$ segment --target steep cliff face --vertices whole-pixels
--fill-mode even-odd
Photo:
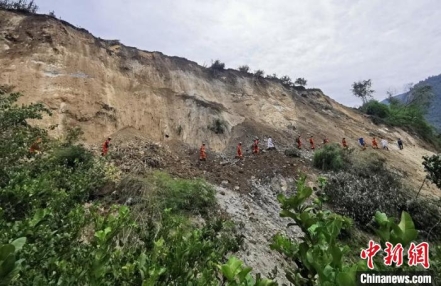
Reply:
[[[193,145],[207,140],[213,150],[223,150],[231,138],[240,137],[246,129],[250,136],[261,136],[265,134],[283,135],[288,126],[294,126],[301,131],[312,129],[309,123],[324,124],[329,116],[344,117],[343,113],[334,109],[337,104],[317,91],[289,91],[277,82],[257,78],[231,70],[214,73],[210,70],[185,59],[165,56],[160,53],[142,51],[124,46],[115,41],[100,40],[83,30],[78,29],[47,16],[25,15],[1,11],[0,46],[0,62],[2,67],[1,84],[14,85],[25,94],[24,101],[41,101],[54,110],[54,115],[46,120],[46,124],[59,124],[58,132],[61,134],[65,126],[80,125],[86,133],[86,139],[93,142],[126,127],[131,127],[157,140],[164,140],[165,135]],[[216,134],[208,128],[217,119],[225,121],[225,134]],[[337,133],[339,129],[330,125],[327,134]]]
[[[85,134],[85,140],[92,144],[100,143],[106,137],[124,130],[133,130],[154,141],[166,142],[171,140],[197,146],[203,141],[207,143],[209,150],[232,153],[238,140],[251,144],[252,137],[272,136],[279,146],[293,145],[295,136],[300,134],[306,139],[311,133],[319,143],[326,135],[331,141],[339,142],[343,136],[355,147],[357,138],[374,136],[394,140],[400,136],[408,146],[416,146],[406,154],[385,154],[391,166],[414,176],[416,182],[424,176],[421,164],[421,155],[428,154],[425,144],[399,129],[390,130],[373,125],[366,117],[354,110],[343,106],[326,96],[319,90],[288,90],[279,83],[232,70],[214,72],[186,59],[166,56],[158,52],[148,52],[125,46],[116,41],[108,41],[96,38],[85,30],[76,28],[68,23],[43,15],[30,15],[0,10],[0,85],[11,85],[24,94],[22,102],[42,102],[53,110],[53,116],[45,118],[41,123],[46,126],[58,124],[51,134],[60,137],[68,127],[81,126]],[[215,133],[210,128],[217,120],[224,128],[224,133]]]

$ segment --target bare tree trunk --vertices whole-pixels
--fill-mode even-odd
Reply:
[[[423,181],[423,182],[417,194],[415,199],[417,199],[419,195],[419,193],[420,193],[425,182],[427,178],[426,177]]]

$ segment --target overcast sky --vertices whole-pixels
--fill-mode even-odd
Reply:
[[[159,51],[169,55],[184,57],[202,64],[210,64],[212,59],[220,59],[229,68],[236,68],[240,65],[249,65],[252,70],[263,69],[266,74],[288,75],[293,79],[304,76],[308,81],[308,86],[320,88],[328,95],[341,103],[351,106],[360,105],[361,101],[351,95],[350,88],[354,81],[372,79],[376,99],[386,98],[386,91],[391,89],[401,92],[407,83],[414,83],[441,72],[441,0],[242,0],[74,0],[36,0],[41,12],[45,13],[54,10],[57,17],[88,30],[96,36],[107,39],[117,39],[127,45],[150,51]]]

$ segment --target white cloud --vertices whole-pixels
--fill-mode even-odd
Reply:
[[[401,91],[404,84],[421,80],[429,76],[441,73],[441,66],[438,53],[441,49],[441,6],[437,0],[356,0],[276,1],[253,0],[198,0],[174,1],[170,0],[154,1],[133,0],[129,1],[107,0],[67,0],[61,1],[42,0],[38,2],[43,13],[52,10],[64,19],[89,30],[97,36],[104,38],[120,39],[123,43],[140,48],[188,58],[202,64],[218,58],[226,63],[227,67],[235,68],[242,64],[248,64],[252,70],[263,69],[267,73],[307,78],[311,86],[318,87],[331,97],[347,105],[359,104],[359,100],[351,95],[350,86],[354,81],[371,78],[378,99],[384,98],[387,90],[391,87]]]

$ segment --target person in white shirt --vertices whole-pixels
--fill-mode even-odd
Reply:
[[[271,137],[269,137],[267,141],[267,150],[274,150],[275,148],[273,141]]]
[[[388,145],[388,141],[385,139],[383,139],[381,140],[382,148],[388,150],[389,152]]]

